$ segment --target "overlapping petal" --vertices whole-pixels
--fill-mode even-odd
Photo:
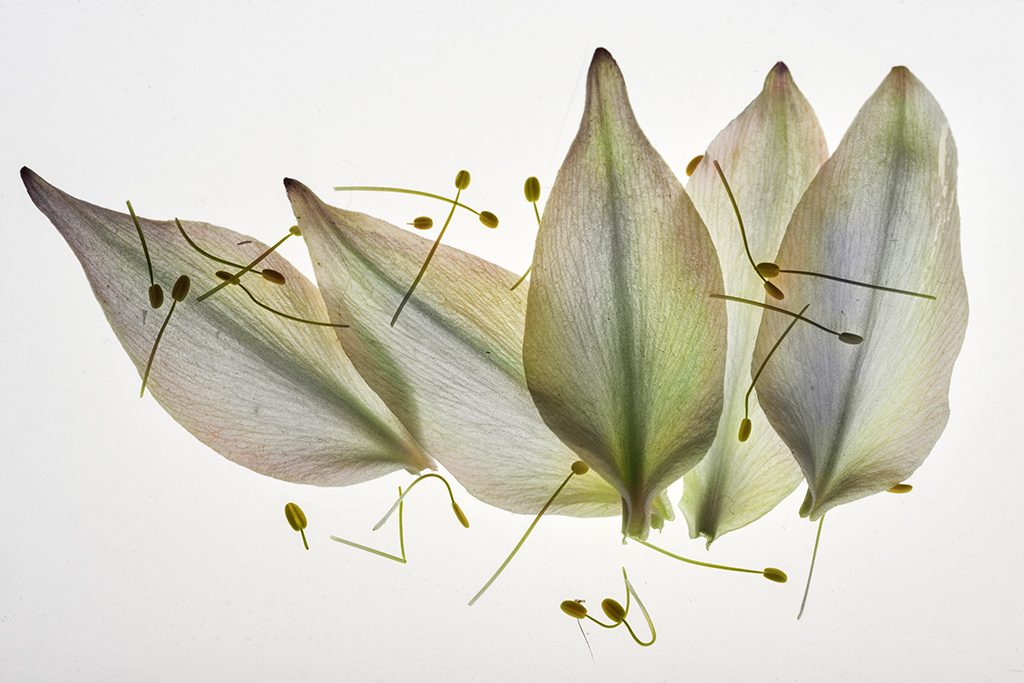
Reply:
[[[347,353],[368,382],[400,418],[414,436],[475,497],[498,507],[519,513],[536,513],[570,472],[570,466],[578,458],[544,425],[527,389],[521,357],[527,286],[508,291],[518,276],[483,259],[441,243],[427,271],[394,327],[388,324],[431,247],[428,240],[374,218],[328,206],[302,184],[288,179],[285,186],[310,252],[319,286],[334,320],[347,320],[353,327],[338,334]],[[595,473],[573,477],[550,511],[582,516],[609,515],[619,511],[619,494]],[[671,515],[670,505],[663,503],[663,514]]]
[[[623,500],[624,532],[640,537],[647,535],[652,500],[700,460],[713,440],[721,411],[726,335],[724,303],[708,296],[722,290],[722,278],[714,245],[700,217],[678,180],[646,139],[633,116],[622,75],[610,54],[598,49],[588,75],[587,99],[581,126],[548,199],[537,240],[527,314],[523,354],[530,390],[547,425],[583,460],[615,486]]]
[[[159,404],[192,434],[225,457],[258,472],[292,482],[322,485],[350,485],[400,470],[418,471],[434,465],[398,420],[366,384],[344,354],[333,329],[289,321],[257,307],[238,287],[228,287],[200,303],[195,295],[220,283],[212,273],[223,266],[213,264],[186,244],[174,223],[139,219],[152,256],[156,280],[168,287],[183,273],[192,279],[193,294],[177,306],[154,360],[147,387]],[[153,311],[148,301],[149,276],[139,237],[130,216],[87,204],[56,189],[26,168],[21,174],[33,202],[48,216],[75,252],[112,327],[141,375],[169,306]],[[265,304],[304,319],[327,321],[327,312],[317,289],[285,260],[273,253],[263,264],[286,275],[286,285],[277,287],[251,275],[244,281]],[[268,248],[249,237],[204,223],[182,222],[190,237],[206,250],[239,263],[247,263]]]
[[[811,107],[797,88],[787,67],[780,62],[767,74],[761,94],[711,142],[704,157],[687,184],[687,191],[705,222],[721,258],[725,292],[731,295],[760,301],[764,294],[762,283],[747,257],[735,212],[713,163],[718,160],[732,189],[744,220],[749,246],[755,262],[769,261],[777,252],[795,206],[828,155],[824,134]],[[749,400],[753,434],[745,443],[738,440],[737,431],[744,414],[744,398],[752,378],[750,363],[763,309],[731,302],[727,307],[729,323],[724,406],[716,438],[706,457],[685,476],[681,505],[692,539],[702,535],[711,543],[716,537],[750,523],[764,515],[794,490],[803,477],[789,450],[766,422],[754,393]]]
[[[967,320],[967,297],[961,262],[956,184],[957,153],[947,120],[931,94],[906,68],[896,67],[866,103],[832,157],[824,165],[794,213],[776,260],[780,267],[813,271],[934,295],[935,301],[784,273],[778,281],[792,307],[810,303],[807,315],[838,331],[850,331],[865,337],[860,346],[848,346],[806,325],[797,325],[776,352],[758,383],[759,399],[767,417],[798,460],[810,489],[801,513],[816,520],[830,508],[886,489],[908,477],[924,460],[941,434],[948,417],[948,391],[953,364],[963,341]],[[779,315],[764,315],[752,363],[758,365],[789,321]]]

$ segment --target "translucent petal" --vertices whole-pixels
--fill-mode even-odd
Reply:
[[[835,330],[863,335],[864,343],[852,347],[806,325],[798,325],[773,357],[758,384],[759,399],[769,420],[797,458],[810,489],[802,514],[817,519],[832,507],[884,490],[906,479],[921,464],[938,439],[948,419],[948,391],[953,365],[963,341],[967,320],[967,297],[961,262],[956,184],[957,153],[947,120],[931,94],[906,68],[896,67],[863,107],[838,148],[815,178],[793,216],[776,260],[780,267],[814,271],[937,296],[934,301],[812,278],[782,275],[777,280],[794,307],[810,303],[807,315]],[[782,316],[764,316],[753,361],[757,364],[788,322]]]
[[[348,355],[366,379],[426,449],[477,499],[510,511],[535,514],[567,476],[576,457],[543,424],[526,387],[521,354],[527,288],[508,289],[519,276],[477,257],[441,243],[425,275],[393,328],[388,324],[419,269],[432,242],[369,216],[328,206],[300,183],[287,179],[285,185],[310,253],[319,284],[333,319],[347,321],[353,326],[339,334]],[[552,507],[553,512],[583,516],[612,515],[620,509],[619,495],[596,474],[574,477]]]
[[[726,294],[760,301],[765,296],[761,281],[748,259],[734,209],[712,161],[719,161],[741,211],[753,260],[758,263],[774,258],[795,206],[827,156],[826,140],[811,107],[797,88],[786,66],[780,62],[768,73],[761,94],[712,141],[686,188],[712,235],[721,260]],[[680,505],[689,525],[690,537],[703,536],[710,542],[763,516],[794,490],[803,477],[788,448],[772,430],[758,404],[756,392],[749,399],[752,436],[742,444],[736,436],[744,413],[744,398],[752,378],[750,363],[763,309],[731,302],[727,307],[729,326],[725,386],[725,403],[716,438],[707,456],[684,477],[684,493]]]
[[[677,179],[644,136],[631,112],[622,75],[610,54],[598,49],[589,72],[586,104],[581,126],[550,194],[538,235],[528,303],[524,356],[530,389],[547,425],[582,459],[614,485],[624,500],[624,532],[641,538],[647,534],[651,501],[698,462],[712,442],[721,411],[726,332],[724,304],[708,295],[724,291],[718,259],[706,227]]]
[[[195,297],[221,282],[213,273],[225,266],[210,262],[186,244],[173,221],[159,222],[139,218],[153,262],[156,280],[167,288],[183,273],[192,279],[192,294],[177,305],[156,353],[147,388],[164,409],[192,434],[228,459],[260,473],[293,482],[330,486],[355,484],[401,469],[415,471],[434,465],[400,423],[361,378],[344,354],[333,329],[288,321],[256,306],[238,287],[229,286],[200,303]],[[21,175],[34,202],[53,222],[77,256],[114,331],[141,374],[170,305],[153,311],[148,300],[149,276],[139,237],[130,216],[93,206],[57,190],[26,168]],[[285,275],[288,284],[279,287],[251,274],[243,282],[265,304],[301,318],[327,321],[327,312],[317,289],[285,260],[273,253],[263,264]],[[237,263],[248,263],[268,247],[243,235],[204,223],[182,222],[190,237],[206,250]]]

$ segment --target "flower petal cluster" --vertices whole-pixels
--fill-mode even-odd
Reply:
[[[284,183],[316,273],[317,287],[275,253],[264,264],[286,276],[282,286],[243,276],[262,302],[296,317],[351,326],[335,329],[288,320],[255,305],[241,288],[228,285],[208,298],[183,301],[160,344],[148,383],[152,394],[174,419],[223,456],[268,476],[316,485],[351,485],[399,470],[415,472],[443,465],[475,498],[513,512],[536,513],[581,458],[594,473],[572,477],[550,510],[564,514],[596,517],[623,511],[623,532],[639,539],[674,516],[665,490],[684,476],[683,510],[693,535],[711,540],[760,518],[805,479],[810,489],[802,513],[816,519],[829,508],[898,484],[919,466],[939,437],[947,417],[950,373],[964,336],[968,308],[959,251],[955,148],[947,122],[929,92],[905,69],[897,68],[872,96],[831,159],[813,112],[781,62],[769,73],[762,93],[713,141],[685,190],[636,124],[620,70],[608,52],[598,49],[590,69],[582,124],[553,188],[540,225],[531,282],[509,292],[516,275],[463,251],[441,245],[396,326],[388,323],[431,245],[420,237],[365,215],[329,207],[297,180]],[[30,195],[75,251],[116,334],[142,375],[165,314],[148,304],[149,267],[131,217],[73,199],[24,168],[23,178]],[[778,278],[789,309],[866,338],[861,346],[848,346],[806,324],[797,324],[765,368],[750,403],[755,435],[741,444],[735,435],[749,382],[792,319],[760,308],[726,303],[715,294],[763,299],[760,281],[747,260],[733,210],[712,161],[719,161],[745,216],[751,252],[788,270],[812,271],[934,295],[936,301],[785,273]],[[188,245],[173,222],[141,220],[157,281],[168,284],[184,273],[201,292],[220,284],[210,260]],[[185,222],[183,227],[204,250],[247,264],[267,248],[249,237],[203,223]]]

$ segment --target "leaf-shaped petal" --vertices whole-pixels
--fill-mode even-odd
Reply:
[[[416,471],[434,465],[393,415],[368,386],[345,356],[333,329],[289,321],[256,306],[237,286],[229,286],[200,303],[196,296],[222,282],[213,275],[220,268],[189,247],[173,222],[158,222],[140,218],[158,283],[171,284],[183,273],[191,278],[193,295],[178,304],[158,347],[147,388],[164,409],[186,429],[223,456],[257,472],[288,481],[328,486],[355,484],[401,469]],[[148,300],[149,277],[141,243],[130,216],[87,204],[56,189],[26,168],[21,176],[34,202],[59,230],[77,256],[113,329],[141,375],[169,306],[153,311]],[[284,259],[272,253],[262,264],[285,275],[286,284],[279,287],[251,274],[242,281],[264,304],[306,320],[327,321],[327,312],[317,289]],[[182,222],[185,231],[203,249],[235,263],[247,264],[268,247],[239,233],[197,222]]]
[[[550,195],[538,235],[528,302],[524,355],[528,384],[545,422],[582,459],[614,485],[624,500],[624,532],[641,538],[647,534],[651,501],[698,462],[713,441],[721,410],[726,337],[724,304],[708,295],[723,292],[720,266],[707,229],[680,183],[640,130],[630,108],[622,75],[610,54],[598,49],[590,69],[583,121]]]
[[[811,304],[806,315],[839,332],[848,331],[865,337],[862,345],[846,345],[806,325],[797,325],[776,352],[758,383],[758,394],[766,416],[797,458],[810,488],[801,514],[817,519],[832,507],[884,490],[906,479],[923,462],[942,432],[948,417],[948,391],[953,365],[964,339],[968,310],[960,253],[959,218],[956,194],[957,153],[948,122],[931,94],[907,69],[897,66],[865,104],[837,149],[811,184],[793,216],[775,263],[784,268],[817,272],[936,296],[931,300],[813,278],[782,274],[777,281],[794,307]],[[756,367],[789,321],[779,315],[764,315],[753,360]]]
[[[725,294],[756,300],[763,298],[762,282],[747,257],[735,212],[713,163],[718,160],[736,199],[744,221],[748,243],[755,264],[775,257],[796,204],[828,155],[825,139],[813,110],[797,88],[786,66],[780,62],[767,74],[761,94],[711,142],[702,160],[687,184],[687,190],[711,233],[722,263]],[[684,477],[684,492],[680,506],[688,522],[691,539],[703,535],[709,544],[718,536],[741,527],[763,516],[794,490],[803,477],[790,452],[765,419],[753,392],[749,400],[749,415],[753,425],[752,436],[743,443],[736,437],[744,414],[744,398],[752,378],[750,363],[762,314],[761,308],[737,303],[727,304],[729,324],[725,385],[725,402],[716,439],[706,457]]]
[[[525,286],[508,291],[519,276],[477,257],[441,243],[425,274],[394,327],[388,325],[431,246],[430,241],[369,216],[330,207],[298,181],[284,181],[310,254],[321,291],[334,320],[346,320],[353,326],[339,335],[350,358],[366,379],[417,439],[472,495],[485,502],[513,512],[536,513],[568,474],[577,457],[545,427],[526,387],[521,353],[526,301]],[[574,476],[550,511],[582,516],[613,515],[619,508],[619,495],[597,475]]]

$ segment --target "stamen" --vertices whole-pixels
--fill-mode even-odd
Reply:
[[[290,502],[284,508],[286,518],[290,526],[296,531],[300,533],[306,550],[310,550],[308,544],[304,531],[307,526],[307,520],[305,514],[297,504]]]
[[[539,522],[541,518],[557,497],[568,484],[572,477],[586,474],[590,467],[581,461],[576,461],[571,466],[571,472],[544,505],[528,528],[519,542],[494,574],[469,602],[468,606],[472,606],[495,581],[509,564],[523,545],[530,534]]]
[[[806,604],[816,559],[825,515],[820,518],[810,567],[803,597],[797,618],[798,620],[802,617]]]
[[[738,221],[745,251],[751,265],[762,281],[765,289],[769,295],[778,300],[784,300],[784,293],[776,286],[766,280],[764,275],[760,271],[754,261],[750,252],[747,238],[741,215],[736,201],[722,169],[718,161],[714,160],[714,165],[724,186]]]
[[[498,219],[493,213],[486,211],[480,212],[458,201],[458,195],[453,199],[431,193],[400,188],[376,186],[341,186],[332,188],[336,191],[367,191],[400,193],[426,197],[446,202],[465,209],[478,216],[482,224],[490,228],[495,228],[498,224]],[[469,172],[463,171],[467,176],[466,187],[469,183]]]
[[[691,177],[700,163],[703,159],[705,155],[697,155],[686,166],[685,170],[687,177]]]
[[[435,473],[428,473],[420,476],[415,480],[410,485],[383,517],[377,522],[373,529],[375,531],[382,527],[417,483],[428,478],[437,478],[445,485],[448,491],[452,506],[454,512],[459,521],[465,528],[469,528],[469,521],[456,502],[450,485],[444,477]]]
[[[652,645],[656,639],[656,631],[649,614],[629,580],[623,567],[623,576],[627,594],[627,600],[625,608],[616,600],[612,598],[605,598],[601,604],[602,610],[612,623],[606,624],[589,615],[581,600],[568,600],[561,603],[560,607],[564,613],[578,620],[587,619],[604,628],[611,629],[624,625],[636,643],[645,647]],[[626,620],[632,598],[634,598],[642,611],[651,633],[651,639],[648,643],[640,640]]]
[[[226,271],[217,271],[215,274],[219,279],[224,280],[227,284],[236,285],[241,288],[252,301],[258,306],[278,316],[297,322],[311,325],[328,327],[345,328],[351,327],[349,325],[315,321],[299,318],[279,311],[259,301],[245,285],[241,284],[239,278]]]
[[[782,308],[747,299],[721,294],[709,294],[710,297],[757,306],[765,309],[770,310],[794,317],[837,337],[841,341],[847,344],[853,345],[857,345],[863,342],[862,336],[847,332],[840,333],[830,329],[810,319]]]
[[[887,492],[897,494],[903,494],[911,492],[913,490],[913,486],[905,483],[901,483],[894,486],[886,490]]]
[[[272,253],[291,236],[299,234],[297,230],[292,230],[258,257],[252,262],[233,275],[231,279],[238,279],[246,273],[251,271],[268,256]],[[215,287],[196,299],[200,302],[219,291],[231,283],[231,280],[226,280]],[[220,260],[214,257],[215,261],[224,262]],[[227,264],[236,267],[235,264]],[[179,229],[181,227],[179,222]]]
[[[760,570],[748,569],[703,562],[687,558],[677,555],[645,541],[633,538],[635,539],[630,539],[660,553],[677,560],[687,563],[703,567],[743,573],[759,574],[771,581],[778,583],[785,583],[788,579],[787,575],[781,570],[776,568],[770,567]]]
[[[147,264],[151,284],[148,291],[151,307],[158,310],[162,305],[164,298],[163,291],[160,285],[155,283],[152,265],[145,237],[130,201],[126,201],[127,206],[143,247],[144,254]]]
[[[524,193],[527,201],[533,204],[537,221],[539,228],[541,221],[538,204],[541,192],[541,186],[538,178],[531,176],[526,181],[524,187]],[[532,268],[532,264],[517,281],[511,286],[510,291],[514,291],[527,278]]]
[[[221,264],[229,266],[233,268],[242,269],[247,267],[221,258],[220,258],[204,250],[193,241],[186,232],[179,220],[175,217],[175,222],[181,234],[188,244],[196,251],[208,259]],[[285,284],[285,278],[283,274],[271,269],[265,269],[261,271],[256,270],[267,280],[275,284],[281,285]],[[293,226],[285,237],[276,244],[270,251],[275,249],[292,235],[299,235],[297,226]]]
[[[172,303],[169,312],[159,330],[149,357],[144,373],[140,395],[140,399],[144,394],[151,368],[159,343],[178,302],[182,301],[186,298],[190,288],[190,279],[185,275],[181,275],[175,283],[172,289]]]
[[[412,284],[399,305],[390,323],[393,328],[403,309],[416,289],[436,251],[453,216],[457,206],[465,206],[458,203],[462,191],[470,185],[471,177],[469,171],[461,170],[457,175],[455,181],[457,192],[455,200],[444,200],[452,202],[452,208],[435,241],[422,265],[420,270]],[[496,228],[498,224],[498,218],[492,213],[487,211],[483,212],[476,212],[469,208],[478,215],[482,223],[489,228]],[[424,193],[403,190],[403,192],[435,197],[440,199],[444,198]],[[337,189],[369,189],[367,188],[334,188]]]
[[[749,417],[749,399],[756,383],[770,359],[785,338],[800,319],[798,316],[792,321],[767,354],[755,375],[746,393],[744,401],[745,415],[741,423],[739,431],[739,442],[745,442],[749,437],[752,426]],[[809,306],[807,303],[800,311],[799,315],[803,314]]]

